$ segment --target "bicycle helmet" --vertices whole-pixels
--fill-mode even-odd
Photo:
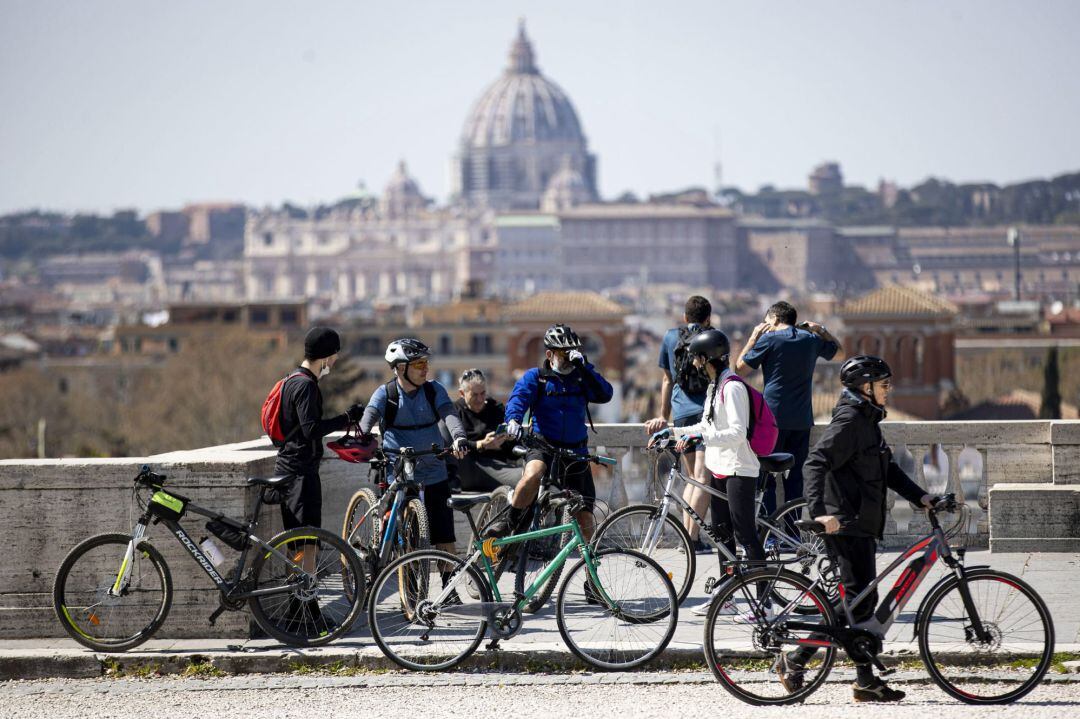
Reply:
[[[402,363],[408,363],[431,356],[431,351],[425,344],[414,338],[404,338],[391,342],[388,346],[385,355],[385,359],[392,368]]]
[[[581,349],[583,345],[581,340],[577,334],[567,325],[561,324],[556,324],[547,330],[544,337],[544,345],[547,350],[568,350]]]
[[[880,381],[892,376],[891,368],[882,358],[869,355],[856,355],[846,360],[840,368],[840,380],[842,385],[849,388],[857,388],[868,383]]]
[[[378,442],[369,435],[365,441],[359,436],[347,433],[339,440],[328,442],[326,446],[336,453],[341,460],[352,463],[365,463],[370,462],[378,448]]]
[[[706,329],[694,336],[688,346],[688,352],[691,357],[704,356],[708,361],[717,362],[726,366],[729,360],[731,348],[729,340],[725,333],[717,329]]]

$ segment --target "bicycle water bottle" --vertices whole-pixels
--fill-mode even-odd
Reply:
[[[202,551],[210,560],[215,567],[219,567],[224,563],[225,557],[220,549],[210,538],[204,537],[200,542],[199,546]]]

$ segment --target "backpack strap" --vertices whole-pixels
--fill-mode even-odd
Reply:
[[[731,381],[736,381],[746,387],[749,411],[750,416],[747,431],[747,442],[753,434],[755,426],[757,413],[754,406],[753,397],[749,387],[743,378],[737,374],[731,373],[721,384],[719,390],[720,397],[722,402],[724,401],[723,394],[724,386]]]
[[[305,373],[299,370],[289,373],[282,381],[280,392],[283,396],[286,385],[289,380],[295,377],[306,377]],[[289,433],[285,435],[282,441],[282,445],[286,444],[294,438],[301,428],[299,420],[294,427]],[[285,407],[283,400],[279,408],[282,420],[284,419]]]
[[[399,425],[395,423],[400,404],[400,389],[398,383],[395,378],[385,385],[387,398],[386,410],[382,417],[381,428],[384,432],[387,429],[396,429],[407,430],[422,429],[437,425],[440,421],[436,407],[436,391],[432,381],[425,382],[423,386],[424,394],[435,418],[433,422],[415,425]]]

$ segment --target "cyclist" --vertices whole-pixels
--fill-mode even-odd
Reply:
[[[606,404],[613,398],[613,388],[588,361],[582,350],[583,345],[577,334],[567,325],[557,324],[547,330],[544,337],[545,361],[541,367],[530,369],[517,381],[506,406],[505,420],[509,439],[518,439],[522,433],[522,422],[526,413],[530,411],[537,432],[554,446],[574,450],[581,454],[587,454],[587,438],[591,419],[588,409],[588,403]],[[525,469],[514,491],[509,511],[489,526],[488,536],[501,537],[516,531],[537,496],[541,480],[553,459],[549,454],[537,449],[530,449],[525,458]],[[590,539],[594,528],[592,509],[595,498],[595,488],[589,464],[583,461],[567,464],[562,486],[581,493],[587,506],[576,516],[586,540]]]
[[[462,458],[467,452],[466,434],[446,389],[437,381],[427,379],[431,352],[425,344],[414,338],[402,338],[389,343],[384,357],[394,373],[394,378],[374,391],[361,420],[359,429],[362,436],[368,435],[377,423],[381,427],[383,449],[389,451],[402,447],[411,447],[420,451],[444,443],[439,424],[443,422],[451,437],[454,457]],[[451,553],[456,553],[453,511],[446,505],[451,493],[447,468],[443,461],[431,455],[417,457],[414,477],[424,488],[424,504],[428,516],[431,542],[439,549]],[[441,572],[444,586],[451,573],[448,569]]]
[[[743,547],[749,560],[762,562],[765,558],[763,546],[756,527],[756,495],[760,464],[748,441],[750,417],[750,398],[746,387],[730,368],[730,343],[726,335],[718,329],[707,329],[694,337],[687,348],[696,366],[705,369],[710,379],[706,395],[702,420],[698,423],[674,429],[681,437],[675,448],[681,452],[689,446],[692,440],[700,440],[705,446],[705,465],[714,479],[714,485],[725,492],[727,500],[710,494],[713,523],[718,535],[724,538],[728,549],[735,553],[735,538]],[[704,604],[696,613],[707,613],[709,604]]]
[[[879,427],[885,416],[892,375],[889,365],[878,356],[858,355],[846,360],[840,370],[842,390],[828,428],[809,454],[804,471],[808,515],[824,525],[837,560],[845,596],[855,597],[876,578],[876,541],[882,537],[886,513],[886,490],[891,489],[909,501],[927,507],[933,506],[933,498],[911,480],[895,461]],[[905,693],[887,686],[881,678],[874,675],[871,664],[856,662],[857,680],[853,687],[856,702],[895,702],[904,698]],[[802,686],[803,670],[814,651],[800,649],[780,656],[776,670],[785,689],[791,693]],[[872,615],[878,602],[875,590],[852,611],[854,620],[859,623]]]
[[[281,390],[281,426],[285,439],[278,451],[274,473],[294,477],[281,496],[281,513],[284,530],[304,526],[322,527],[322,492],[319,468],[323,450],[323,436],[345,429],[349,422],[358,421],[364,408],[362,404],[353,404],[343,414],[323,420],[322,394],[318,385],[320,379],[328,374],[336,362],[341,345],[338,333],[331,328],[315,326],[305,335],[304,359],[295,372],[286,379]],[[306,545],[299,549],[299,562],[306,571],[314,571],[317,552],[313,545]],[[294,597],[290,604],[288,615],[298,623],[302,614],[300,603]],[[318,602],[309,599],[306,610],[313,618],[318,616]]]

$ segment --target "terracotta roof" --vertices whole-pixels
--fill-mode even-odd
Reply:
[[[958,308],[950,302],[934,295],[915,288],[896,285],[888,285],[844,305],[839,311],[839,315],[844,318],[893,317],[948,317],[958,314]]]
[[[509,307],[506,314],[508,319],[521,321],[538,320],[556,322],[563,321],[616,318],[620,319],[628,313],[618,304],[594,292],[582,291],[554,292],[539,293]]]
[[[953,414],[946,418],[953,421],[968,420],[1029,420],[1038,419],[1041,400],[1040,392],[1026,390],[1014,390],[1008,394],[982,402],[962,411]],[[1062,402],[1062,419],[1078,419],[1078,408],[1074,405]]]

